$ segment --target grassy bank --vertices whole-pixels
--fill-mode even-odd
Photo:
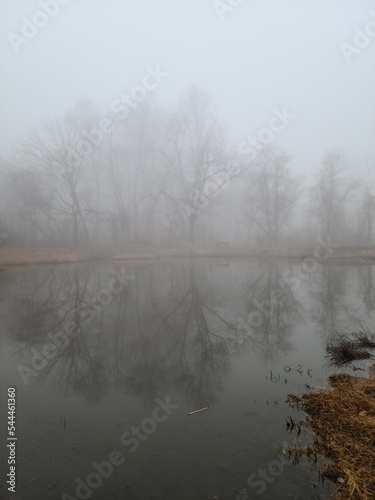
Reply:
[[[323,455],[327,460],[326,464],[321,472],[322,476],[330,479],[337,484],[335,500],[373,500],[375,496],[375,376],[361,378],[343,374],[330,376],[331,388],[298,396],[289,396],[289,400],[307,413],[309,417],[306,425],[317,437],[312,445],[305,450],[292,450],[300,455],[304,454],[311,457],[317,454]]]
[[[9,266],[34,264],[71,263],[76,263],[99,259],[128,260],[140,260],[182,258],[215,258],[222,259],[245,258],[261,258],[265,259],[274,258],[296,259],[311,258],[321,261],[332,259],[346,261],[375,262],[375,246],[369,247],[337,247],[326,249],[313,247],[223,247],[212,245],[183,245],[179,246],[157,245],[129,245],[121,248],[105,247],[93,249],[83,248],[79,249],[45,248],[18,248],[4,247],[0,249],[0,266],[4,267]]]

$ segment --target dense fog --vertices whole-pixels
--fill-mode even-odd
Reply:
[[[1,28],[3,35],[3,80],[0,87],[3,102],[0,177],[0,231],[11,245],[62,247],[115,246],[135,243],[253,245],[312,245],[319,241],[345,245],[372,245],[375,220],[375,192],[373,95],[374,75],[370,68],[375,46],[375,3],[370,1],[234,1],[174,1],[104,2],[44,0],[33,2],[1,3]]]

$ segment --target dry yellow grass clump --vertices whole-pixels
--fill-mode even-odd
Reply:
[[[307,393],[301,396],[290,396],[290,401],[303,409],[309,416],[308,425],[320,439],[314,445],[316,452],[322,454],[334,463],[325,467],[323,475],[337,482],[336,500],[375,500],[375,376],[360,378],[344,374],[330,376],[331,389],[315,392]]]

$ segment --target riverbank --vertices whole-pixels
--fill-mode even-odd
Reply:
[[[18,248],[4,247],[0,249],[0,267],[39,264],[77,263],[100,259],[117,260],[141,260],[164,259],[199,258],[233,259],[238,258],[250,258],[269,259],[273,258],[292,259],[299,259],[310,258],[320,262],[328,260],[335,260],[365,263],[375,263],[375,246],[369,247],[248,247],[231,247],[224,244],[212,245],[184,245],[178,246],[156,245],[129,245],[121,248],[105,247],[93,249],[83,248],[79,249],[43,248]]]
[[[317,438],[306,450],[296,450],[300,455],[304,454],[310,457],[314,457],[318,454],[326,458],[327,462],[320,474],[338,484],[335,495],[335,500],[373,500],[375,496],[375,376],[361,378],[343,374],[339,374],[329,377],[331,388],[315,392],[309,392],[299,396],[289,396],[289,401],[307,413],[308,417],[305,426],[311,430]]]

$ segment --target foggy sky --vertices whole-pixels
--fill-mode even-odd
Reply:
[[[357,27],[363,29],[371,20],[375,21],[375,1],[357,0],[238,0],[224,0],[220,3],[241,3],[219,17],[212,0],[72,0],[59,7],[59,12],[26,44],[20,44],[18,54],[14,51],[8,37],[10,32],[22,36],[23,17],[30,19],[41,9],[39,0],[0,0],[1,68],[0,93],[1,97],[0,154],[9,152],[17,136],[21,137],[27,128],[50,114],[62,114],[81,98],[90,99],[99,104],[105,114],[119,94],[130,92],[133,87],[140,84],[148,66],[159,66],[170,74],[152,94],[154,101],[165,105],[173,104],[181,92],[194,84],[210,93],[220,116],[225,122],[230,140],[236,145],[269,124],[274,108],[286,109],[295,116],[290,125],[275,136],[274,142],[295,156],[293,164],[296,169],[308,173],[318,168],[322,156],[327,149],[338,149],[346,153],[353,166],[365,173],[375,169],[374,140],[375,123],[374,102],[375,74],[373,67],[375,52],[375,32],[367,46],[353,54],[350,64],[342,53],[341,42],[353,43]]]

